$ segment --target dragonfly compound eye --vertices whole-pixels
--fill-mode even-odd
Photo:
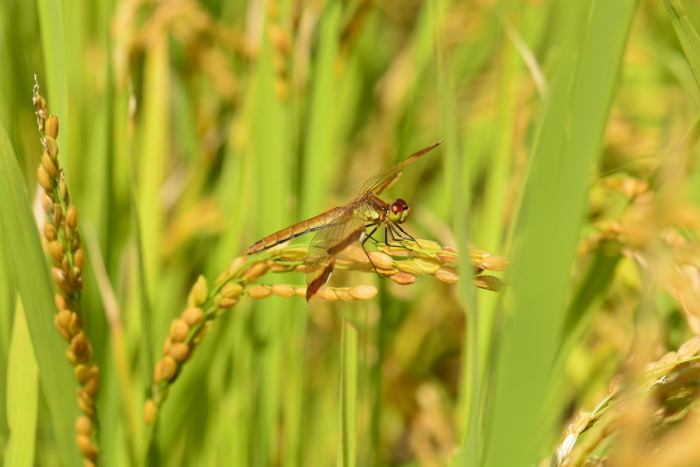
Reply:
[[[404,222],[407,218],[410,212],[410,208],[406,202],[402,199],[397,199],[391,204],[390,209],[391,211],[389,216],[391,221],[400,224]]]

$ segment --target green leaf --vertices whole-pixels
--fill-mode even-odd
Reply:
[[[5,466],[12,467],[30,466],[34,465],[34,458],[36,439],[39,385],[37,364],[28,328],[24,311],[19,301],[14,316],[14,320],[8,364],[8,388],[7,392],[8,422],[11,431]]]
[[[564,29],[564,39],[559,65],[538,143],[534,149],[523,211],[523,220],[519,233],[520,251],[511,263],[516,272],[507,325],[502,337],[503,346],[499,351],[490,417],[490,436],[485,466],[528,465],[533,459],[538,420],[541,415],[553,362],[561,342],[561,329],[564,324],[565,303],[570,285],[570,275],[586,207],[588,187],[592,169],[601,155],[604,132],[636,2],[628,0],[616,2],[566,2],[567,16],[572,26]],[[580,17],[590,17],[589,23],[581,23]]]
[[[74,421],[79,416],[75,392],[75,385],[70,367],[64,356],[66,345],[56,330],[53,321],[55,307],[53,301],[54,288],[42,249],[37,227],[22,180],[13,149],[4,127],[0,123],[0,217],[17,283],[24,307],[41,377],[41,383],[52,421],[54,430],[64,465],[79,465],[82,461],[74,440]]]
[[[342,366],[340,401],[340,415],[339,419],[340,429],[338,460],[336,465],[344,467],[352,467],[356,465],[357,453],[357,393],[358,349],[358,334],[357,329],[347,321],[343,323],[342,344]]]
[[[672,23],[693,73],[697,84],[700,88],[700,37],[688,18],[679,0],[664,0],[664,3],[671,17]]]

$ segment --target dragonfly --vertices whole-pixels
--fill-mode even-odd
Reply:
[[[410,214],[410,208],[404,199],[399,198],[388,203],[379,196],[396,182],[401,175],[402,170],[439,145],[441,141],[420,150],[389,169],[371,178],[364,183],[356,198],[344,206],[340,206],[276,232],[258,241],[247,250],[246,255],[252,255],[311,232],[316,232],[309,246],[305,263],[307,288],[306,299],[310,306],[314,305],[322,295],[329,281],[335,267],[336,257],[341,251],[357,242],[361,242],[363,250],[365,242],[383,225],[385,229],[385,243],[390,245],[389,237],[395,242],[405,240],[416,241],[399,225],[404,223]],[[372,228],[371,233],[367,233],[368,228]]]

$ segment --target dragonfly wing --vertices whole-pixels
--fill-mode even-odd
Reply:
[[[310,244],[306,260],[307,284],[306,299],[311,307],[318,301],[326,287],[333,271],[335,264],[335,258],[337,254],[353,243],[359,241],[365,230],[365,223],[361,216],[361,211],[357,211],[350,206],[330,224],[317,232]]]
[[[379,195],[391,186],[397,179],[403,169],[442,143],[442,140],[432,145],[417,152],[391,168],[369,179],[361,188],[360,193],[372,192],[373,194]]]

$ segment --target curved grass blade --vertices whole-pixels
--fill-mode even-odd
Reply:
[[[34,465],[39,391],[37,365],[24,311],[20,301],[18,301],[14,319],[8,365],[8,421],[11,431],[5,462],[6,467],[30,467]]]
[[[697,83],[700,88],[700,36],[697,32],[688,18],[679,0],[664,0],[664,3],[669,13],[675,30]]]
[[[46,259],[42,250],[39,235],[12,146],[3,126],[0,123],[0,218],[17,284],[23,303],[41,377],[40,381],[43,388],[60,454],[65,465],[81,465],[81,458],[74,440],[74,422],[79,414],[75,399],[75,386],[70,367],[64,357],[65,344],[53,325],[54,310],[53,297],[54,287],[49,275]]]
[[[536,437],[536,429],[543,410],[554,410],[544,406],[552,365],[561,341],[561,329],[564,324],[564,307],[570,280],[570,274],[586,206],[586,196],[591,170],[602,152],[603,137],[632,18],[636,8],[635,0],[616,2],[567,2],[566,7],[571,18],[590,17],[586,31],[574,28],[567,32],[560,66],[553,83],[552,92],[538,143],[534,150],[523,220],[520,231],[521,250],[513,262],[517,269],[507,328],[504,332],[496,370],[486,457],[485,466],[524,465],[531,463]],[[577,19],[573,24],[582,25]]]
[[[337,466],[351,467],[356,465],[357,455],[357,382],[358,360],[358,333],[356,328],[346,321],[343,325],[342,340],[342,359],[341,363],[342,371],[341,378],[340,409],[339,426],[340,430]]]

